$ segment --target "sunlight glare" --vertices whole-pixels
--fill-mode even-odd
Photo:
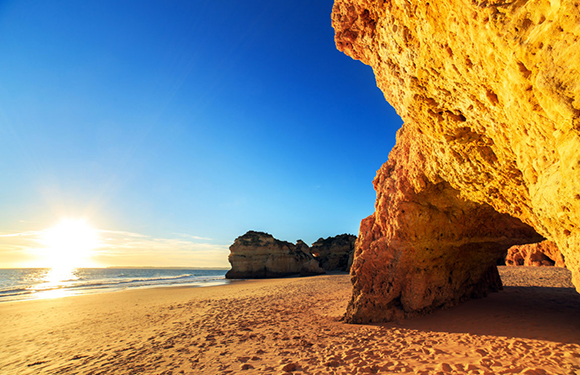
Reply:
[[[64,219],[58,225],[45,231],[42,242],[47,247],[46,260],[49,267],[60,270],[69,270],[87,265],[94,249],[99,246],[99,238],[97,230],[91,227],[83,220]]]

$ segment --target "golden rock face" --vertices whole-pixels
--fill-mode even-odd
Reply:
[[[481,291],[496,289],[485,275],[508,244],[538,242],[539,236],[522,228],[520,221],[530,226],[540,235],[556,243],[573,275],[574,286],[580,288],[580,1],[496,1],[439,0],[419,1],[397,0],[335,0],[332,17],[337,48],[373,68],[379,88],[404,120],[395,147],[374,181],[377,192],[376,212],[362,222],[352,274],[354,290],[347,317],[352,321],[373,321],[371,310],[391,311],[378,320],[411,315],[454,303],[469,296],[472,287]],[[385,276],[402,271],[424,275],[426,285],[434,278],[433,288],[412,287],[412,277]],[[417,303],[405,303],[405,293],[423,293],[422,297],[412,296]],[[373,282],[372,272],[388,278]],[[495,244],[491,250],[478,245],[483,242]],[[470,277],[452,275],[460,270]],[[440,260],[454,254],[456,260]],[[439,218],[425,221],[425,215]]]
[[[505,263],[508,266],[546,266],[565,267],[565,262],[557,246],[552,242],[547,240],[539,243],[528,244],[524,245],[517,245],[510,248],[506,256]]]
[[[308,246],[299,239],[296,244],[278,240],[268,233],[249,231],[236,239],[230,247],[230,254],[227,258],[233,267],[224,276],[229,279],[272,278],[300,275],[306,276],[324,274],[324,270],[319,266],[319,262],[313,257]]]

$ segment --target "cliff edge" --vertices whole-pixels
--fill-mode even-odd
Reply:
[[[362,221],[351,272],[353,295],[345,318],[350,322],[384,321],[423,313],[502,288],[495,264],[512,245],[535,243],[547,239],[556,243],[572,272],[574,285],[580,291],[580,61],[580,5],[574,1],[435,0],[415,2],[404,0],[335,0],[332,19],[338,49],[372,67],[379,87],[405,123],[397,135],[397,143],[374,180],[377,197],[374,214]]]

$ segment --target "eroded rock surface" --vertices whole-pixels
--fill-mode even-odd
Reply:
[[[509,266],[548,266],[565,267],[564,259],[558,248],[554,242],[546,240],[539,243],[522,245],[517,245],[509,248],[505,260],[505,264]]]
[[[268,278],[298,275],[307,276],[311,275],[324,274],[325,272],[319,265],[318,261],[311,255],[309,246],[299,239],[296,244],[278,240],[268,233],[249,231],[242,236],[238,237],[230,247],[229,261],[232,266],[231,270],[227,272],[226,277],[230,279],[253,278]]]
[[[374,180],[377,197],[374,214],[362,221],[352,270],[353,296],[346,315],[348,321],[358,322],[386,320],[422,313],[500,288],[495,263],[511,245],[539,242],[543,237],[556,243],[565,258],[576,288],[580,291],[580,75],[580,4],[574,1],[495,1],[439,0],[423,1],[335,0],[332,19],[338,49],[372,67],[379,87],[405,122],[397,135],[397,144]]]
[[[352,264],[356,239],[356,236],[347,234],[343,234],[333,237],[329,237],[325,239],[321,238],[312,244],[310,250],[314,257],[318,260],[321,267],[327,271],[349,271]]]

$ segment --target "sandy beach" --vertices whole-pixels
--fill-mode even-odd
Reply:
[[[22,302],[8,302],[0,304],[1,331],[0,374],[273,374],[289,373],[304,374],[412,373],[417,374],[580,374],[580,297],[571,286],[568,270],[558,268],[500,267],[505,290],[483,299],[469,301],[459,306],[424,317],[379,325],[350,325],[340,321],[350,296],[349,275],[325,275],[316,277],[242,281],[223,286],[200,288],[155,288]]]

